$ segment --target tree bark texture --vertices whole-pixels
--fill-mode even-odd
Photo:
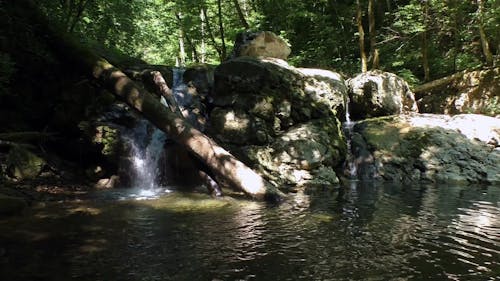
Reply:
[[[33,3],[29,0],[17,0],[15,4],[31,20],[36,31],[46,36],[47,43],[62,60],[68,62],[70,67],[76,67],[81,71],[89,75],[120,99],[139,112],[157,127],[169,135],[172,139],[185,148],[208,167],[211,171],[234,189],[242,191],[254,199],[263,200],[280,200],[283,194],[266,181],[258,174],[217,144],[210,138],[194,128],[184,119],[161,104],[157,98],[137,85],[124,73],[80,44],[67,34],[51,26]]]
[[[367,69],[367,58],[365,50],[365,44],[364,37],[365,35],[363,26],[362,21],[362,10],[360,0],[356,1],[357,6],[356,21],[358,29],[359,39],[360,54],[361,62],[361,71],[366,73]]]

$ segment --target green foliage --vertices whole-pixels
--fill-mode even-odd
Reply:
[[[218,0],[132,0],[128,1],[114,0],[82,0],[52,1],[46,0],[39,3],[55,22],[69,30],[74,22],[72,31],[89,41],[97,42],[127,55],[134,56],[155,64],[174,64],[181,55],[180,38],[184,44],[186,63],[203,62],[217,64],[221,61],[222,37],[219,27]],[[375,24],[377,47],[380,52],[380,68],[402,74],[411,83],[423,82],[422,35],[426,35],[431,78],[438,78],[468,68],[480,66],[483,61],[478,29],[479,20],[477,3],[473,1],[407,0],[375,1]],[[237,0],[251,30],[269,30],[281,35],[292,46],[291,65],[328,68],[351,74],[359,70],[359,48],[356,20],[356,1],[336,0],[281,0]],[[493,53],[497,58],[500,47],[500,0],[485,1],[485,10],[482,21]],[[229,54],[237,33],[244,30],[235,8],[233,1],[221,1],[222,21],[224,40]],[[368,37],[367,0],[360,0],[363,17],[363,25],[367,42]],[[75,11],[83,3],[87,4],[79,17]],[[207,18],[203,21],[202,10],[206,11]],[[371,48],[368,43],[365,52]]]

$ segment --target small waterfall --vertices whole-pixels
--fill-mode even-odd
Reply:
[[[189,94],[188,87],[183,81],[183,75],[186,69],[178,67],[174,67],[173,70],[173,83],[172,92],[179,107],[180,111],[184,113],[185,109],[189,107],[192,103],[192,96]]]
[[[138,194],[134,194],[138,199],[156,197],[159,193],[169,191],[159,183],[160,170],[159,169],[159,163],[163,155],[165,142],[167,137],[162,131],[158,129],[147,120],[141,119],[136,127],[125,137],[125,141],[129,144],[131,161],[131,184],[133,188],[138,190]],[[183,83],[183,77],[184,69],[177,67],[173,69],[173,85],[172,90],[177,103],[181,112],[188,108],[191,102],[191,96],[189,95],[187,85]],[[162,95],[159,100],[164,106],[168,106],[167,102]]]
[[[356,158],[352,150],[352,143],[353,129],[355,122],[350,119],[350,115],[349,106],[350,100],[348,96],[345,102],[346,107],[345,114],[344,132],[346,139],[347,151],[344,171],[347,176],[351,179],[357,179],[358,167],[357,168]]]
[[[134,190],[138,190],[138,194],[132,194],[139,199],[153,197],[168,190],[161,186],[158,181],[159,175],[159,162],[162,156],[163,148],[167,136],[160,130],[155,127],[147,120],[141,119],[136,127],[124,138],[130,149],[131,166],[130,176],[131,174],[131,185]]]
[[[185,69],[181,67],[174,67],[173,70],[173,83],[172,92],[174,96],[179,109],[183,115],[186,120],[198,130],[203,131],[204,129],[204,122],[199,122],[206,117],[199,114],[200,109],[203,113],[202,107],[200,103],[199,96],[193,94],[188,85],[184,82],[183,77]]]

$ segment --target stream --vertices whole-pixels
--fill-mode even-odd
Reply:
[[[0,220],[0,280],[262,280],[500,280],[500,187],[400,185],[380,184],[369,182],[353,182],[343,191],[327,189],[301,191],[292,195],[282,204],[276,205],[230,198],[214,199],[202,193],[185,193],[174,191],[154,199],[138,200],[128,196],[131,190],[100,191],[77,200],[62,202],[48,202],[35,206],[23,215]]]

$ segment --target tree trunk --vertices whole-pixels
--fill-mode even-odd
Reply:
[[[189,47],[192,51],[192,59],[197,63],[199,63],[199,57],[196,47],[193,43],[191,39],[185,30],[181,15],[180,13],[176,13],[175,15],[178,22],[179,27],[181,31],[181,37],[185,39],[187,42]],[[182,42],[182,49],[184,49],[184,45]]]
[[[204,16],[203,10],[201,7],[200,12],[200,20],[201,40],[201,62],[204,63],[206,62],[206,38],[206,20]]]
[[[482,0],[477,0],[478,6],[478,25],[483,53],[485,58],[486,63],[489,67],[493,65],[493,56],[491,51],[489,45],[485,30],[484,29],[484,22],[483,18],[484,14],[484,4]]]
[[[91,0],[80,0],[77,6],[77,9],[74,17],[71,22],[71,23],[68,28],[68,32],[73,32],[74,28],[75,28],[77,23],[79,22],[82,15],[87,6],[90,1]]]
[[[233,3],[235,7],[239,18],[242,25],[246,30],[250,29],[248,22],[246,20],[242,10],[238,1],[239,0],[233,0]]]
[[[225,41],[225,36],[224,32],[223,23],[222,9],[221,0],[217,0],[218,14],[219,28],[221,39],[221,61],[226,59],[227,55],[227,53]]]
[[[463,77],[466,72],[467,71],[462,71],[457,73],[456,73],[449,76],[438,79],[424,84],[416,87],[413,90],[414,93],[418,93],[427,92],[435,88],[440,87],[451,82],[456,79]]]
[[[428,24],[428,3],[426,0],[423,5],[424,5],[423,9],[424,17],[424,30],[421,34],[421,45],[422,59],[424,74],[424,81],[427,81],[426,82],[430,80],[430,71],[428,53],[428,36],[427,32]]]
[[[68,63],[72,67],[76,67],[96,80],[116,96],[140,113],[157,127],[169,135],[172,139],[185,148],[208,167],[211,171],[232,187],[245,193],[255,199],[280,200],[283,194],[271,185],[255,172],[237,159],[227,151],[218,145],[210,138],[194,128],[185,120],[161,104],[155,97],[138,86],[121,71],[102,58],[85,48],[67,34],[53,28],[30,0],[17,0],[15,4],[21,6],[23,13],[27,14],[28,19],[33,21],[33,26],[39,34],[43,34],[47,39],[47,43],[60,58]]]
[[[369,0],[368,5],[369,28],[370,52],[370,59],[372,63],[372,69],[378,69],[379,67],[379,52],[377,48],[376,50],[376,39],[375,18],[374,7],[375,5],[374,0]]]
[[[221,62],[222,60],[223,62],[222,51],[218,44],[216,43],[215,38],[210,22],[207,11],[206,7],[203,3],[202,10],[203,16],[206,22],[207,31],[210,39],[219,56]]]
[[[184,31],[184,30],[181,23],[179,23],[179,62],[177,66],[184,66],[186,62],[186,55],[184,41],[185,36]],[[177,13],[175,13],[176,17],[179,21],[180,18],[180,15]]]
[[[364,33],[364,31],[362,21],[362,11],[360,1],[361,0],[357,0],[356,3],[357,12],[356,15],[356,20],[358,29],[359,39],[360,54],[361,60],[361,68],[362,72],[366,72],[367,70],[367,58],[365,50]]]
[[[462,18],[461,14],[460,9],[458,6],[457,0],[448,0],[448,5],[453,14],[452,16],[453,20],[452,22],[453,46],[453,71],[456,72],[458,68],[457,67],[457,60],[461,44],[460,45],[460,40],[459,23],[461,22]]]

